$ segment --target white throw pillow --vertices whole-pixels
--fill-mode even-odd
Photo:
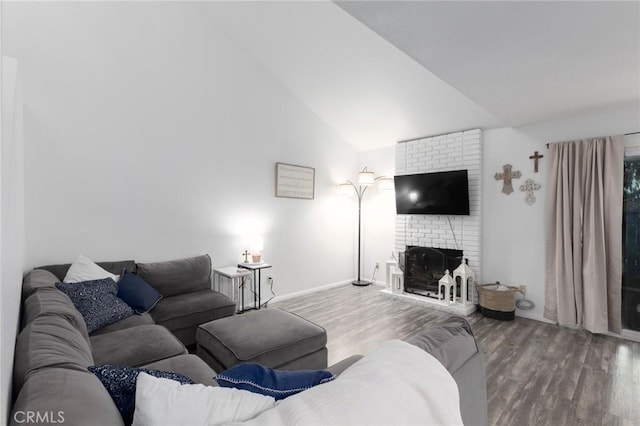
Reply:
[[[206,386],[201,384],[183,385],[173,380],[154,377],[142,372],[138,376],[136,385],[135,408],[133,422],[134,426],[138,426],[220,425],[249,420],[266,410],[272,408],[275,404],[274,398],[237,389]]]
[[[112,278],[116,283],[119,279],[119,276],[111,273],[102,268],[91,260],[80,254],[72,264],[69,269],[63,281],[67,283],[75,283],[108,278]]]

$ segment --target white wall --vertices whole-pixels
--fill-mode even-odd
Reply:
[[[527,285],[527,298],[535,302],[535,309],[528,311],[517,310],[517,315],[543,320],[545,251],[544,246],[546,179],[548,157],[546,143],[640,131],[640,113],[636,104],[626,108],[614,109],[601,113],[596,113],[565,120],[545,123],[519,128],[504,128],[485,131],[483,153],[485,178],[483,184],[482,268],[484,282],[491,282],[498,280],[507,285]],[[508,196],[501,193],[502,181],[496,181],[492,176],[497,172],[501,172],[504,163],[512,163],[513,169],[522,171],[522,178],[513,180],[514,192]],[[524,202],[525,194],[518,189],[526,178],[532,178],[543,187],[535,193],[536,201],[531,207]],[[537,150],[545,157],[539,161],[539,173],[533,173],[533,161],[528,158]]]
[[[358,167],[356,152],[286,89],[188,3],[8,3],[4,5],[4,33],[6,52],[21,60],[26,107],[25,128],[27,267],[72,260],[79,252],[95,260],[135,259],[139,261],[159,261],[210,252],[215,266],[236,264],[241,258],[243,235],[256,234],[264,236],[264,259],[271,264],[277,294],[286,294],[352,278],[353,258],[351,239],[352,223],[345,206],[334,194],[335,184]],[[316,168],[315,200],[274,198],[274,170],[276,161]]]
[[[1,327],[0,350],[0,424],[6,421],[11,398],[11,383],[14,349],[18,326],[22,276],[24,264],[24,244],[25,238],[24,215],[24,172],[23,149],[23,131],[22,124],[23,118],[21,84],[18,75],[18,62],[13,58],[2,57],[2,88],[1,93],[2,141],[0,153],[0,290],[2,294],[0,308]]]

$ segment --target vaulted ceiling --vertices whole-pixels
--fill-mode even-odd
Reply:
[[[200,10],[280,82],[341,136],[360,151],[392,145],[399,140],[472,128],[513,127],[544,121],[549,121],[614,107],[640,104],[640,2],[455,2],[349,1],[345,2],[230,2],[198,3]]]

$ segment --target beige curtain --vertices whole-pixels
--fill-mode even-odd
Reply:
[[[550,163],[547,187],[546,224],[546,280],[544,317],[562,325],[576,325],[596,333],[621,332],[622,236],[624,147],[623,136],[614,136],[550,144]]]

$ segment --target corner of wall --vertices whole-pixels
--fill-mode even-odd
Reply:
[[[1,119],[2,129],[2,143],[0,149],[0,281],[2,294],[1,305],[1,331],[0,372],[2,401],[0,401],[0,419],[8,420],[12,401],[11,383],[15,342],[19,324],[20,294],[24,263],[24,243],[25,239],[24,218],[24,175],[22,94],[18,74],[18,62],[13,58],[2,57]]]

